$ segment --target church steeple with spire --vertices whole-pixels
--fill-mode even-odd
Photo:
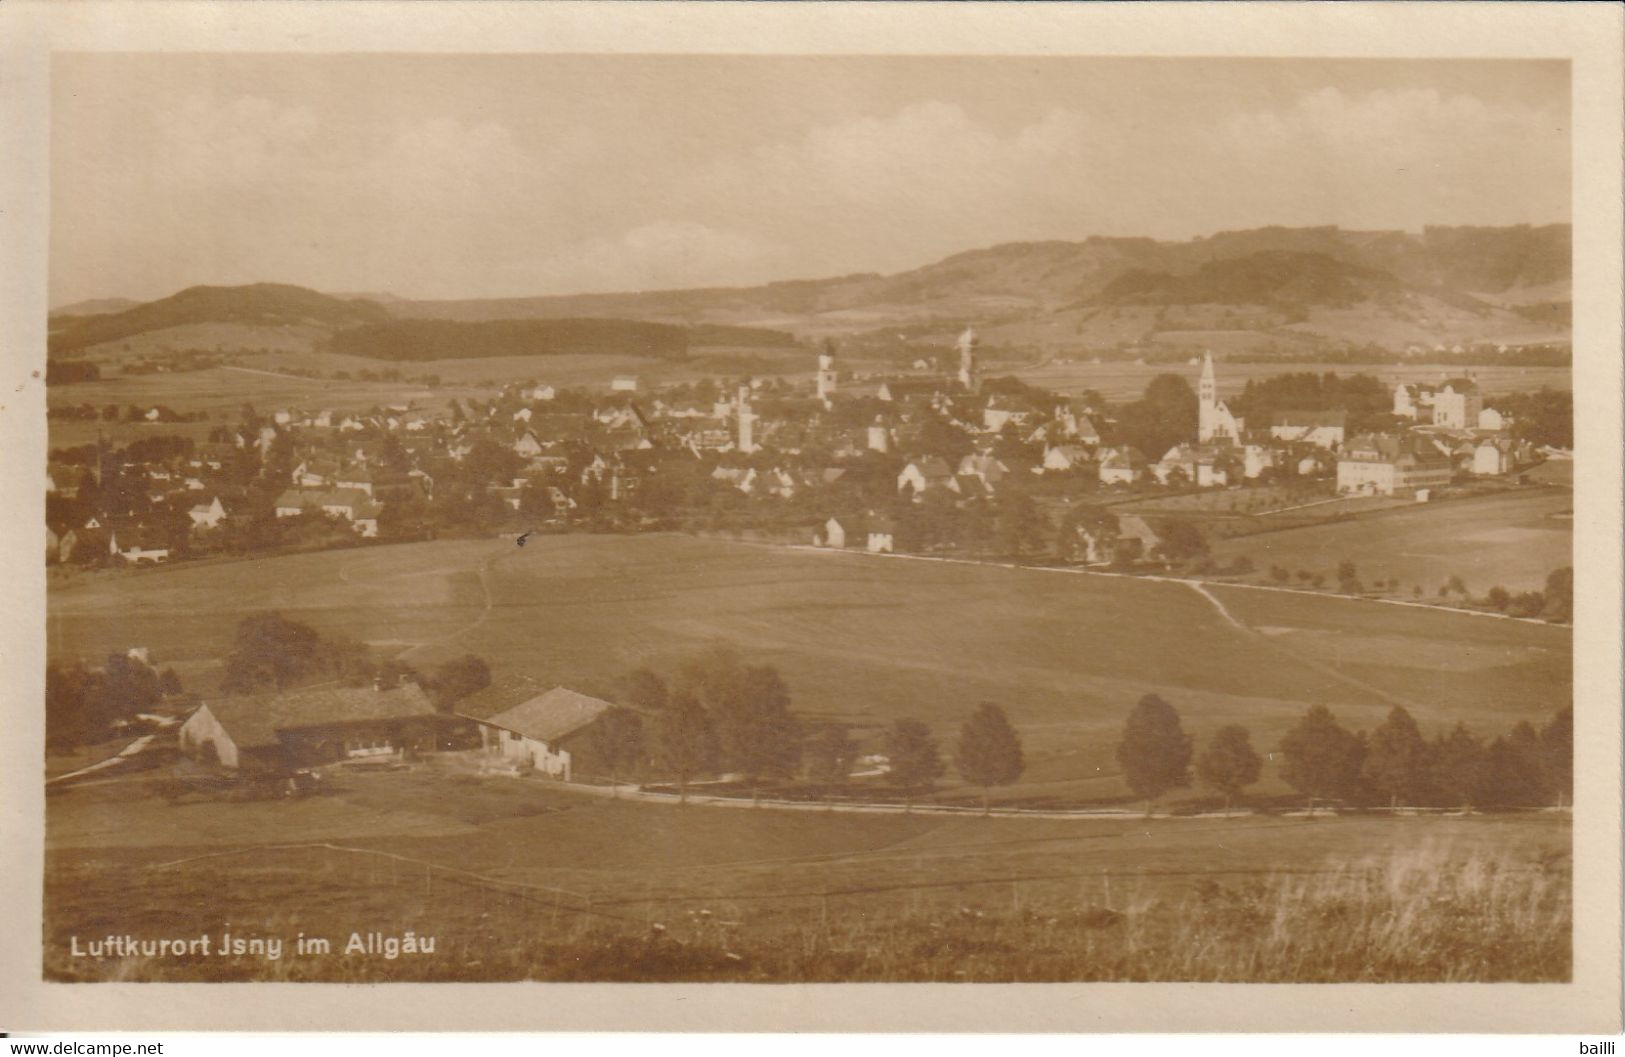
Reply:
[[[1244,426],[1244,420],[1235,417],[1224,402],[1219,399],[1214,361],[1210,350],[1205,350],[1198,390],[1198,442],[1203,444],[1219,441],[1239,443]]]
[[[957,378],[962,387],[968,392],[974,394],[979,392],[980,386],[979,370],[976,360],[976,350],[979,340],[973,328],[967,327],[957,340],[960,362]]]

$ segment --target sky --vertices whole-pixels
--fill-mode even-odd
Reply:
[[[1548,223],[1570,221],[1569,66],[1557,61],[698,56],[200,55],[57,54],[52,67],[50,303],[105,297],[159,298],[191,285],[284,281],[331,292],[472,298],[728,285],[910,269],[965,250],[1014,241],[1120,236],[1178,239],[1269,224],[1419,231],[1425,225]]]

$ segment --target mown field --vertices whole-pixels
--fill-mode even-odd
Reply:
[[[466,651],[484,657],[499,676],[519,673],[613,699],[627,673],[642,664],[669,674],[683,658],[717,643],[731,644],[748,662],[778,666],[802,714],[841,718],[871,731],[901,715],[918,716],[949,744],[961,720],[984,699],[1002,705],[1026,740],[1029,766],[1016,795],[1126,796],[1112,756],[1123,719],[1138,697],[1155,691],[1173,703],[1199,741],[1225,723],[1246,724],[1262,752],[1311,704],[1327,703],[1347,726],[1371,727],[1397,702],[1411,709],[1428,732],[1461,721],[1489,735],[1522,718],[1540,723],[1571,700],[1570,629],[1353,601],[1215,588],[1239,625],[1199,592],[1184,584],[757,546],[676,536],[583,536],[535,537],[523,549],[506,540],[442,541],[95,576],[52,588],[48,598],[50,656],[94,661],[113,650],[145,645],[158,665],[174,665],[189,689],[210,692],[237,618],[270,609],[425,667]],[[1261,791],[1282,791],[1269,765]]]
[[[327,795],[301,801],[166,803],[130,780],[70,789],[49,799],[44,971],[52,979],[1071,980],[1560,980],[1569,977],[1571,915],[1566,816],[1038,820],[853,815],[628,803],[559,790],[540,780],[457,777],[422,769],[404,773],[336,776]],[[436,937],[436,954],[390,960],[360,956],[94,960],[70,957],[72,939],[189,937],[229,930],[238,936],[333,937],[338,951],[351,931]]]
[[[1398,577],[1402,596],[1409,597],[1417,584],[1430,599],[1451,575],[1459,576],[1473,595],[1480,596],[1497,584],[1512,591],[1541,590],[1550,571],[1574,564],[1572,537],[1573,491],[1564,488],[1552,487],[1369,512],[1347,521],[1232,538],[1215,543],[1213,553],[1221,563],[1246,554],[1260,570],[1279,564],[1294,573],[1303,568],[1323,574],[1335,584],[1337,565],[1345,560],[1354,562],[1358,576],[1367,584]]]

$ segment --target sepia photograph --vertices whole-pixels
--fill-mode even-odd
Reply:
[[[40,980],[47,983],[1232,984],[1566,984],[1576,980],[1575,595],[1599,569],[1575,543],[1577,342],[1574,68],[1570,59],[1063,54],[176,51],[60,50],[49,55],[43,474],[43,697]]]

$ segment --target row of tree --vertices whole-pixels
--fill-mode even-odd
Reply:
[[[1562,805],[1570,798],[1572,786],[1572,708],[1563,709],[1538,731],[1527,720],[1487,743],[1462,724],[1428,741],[1408,712],[1397,705],[1372,732],[1353,732],[1341,726],[1328,708],[1316,704],[1280,739],[1281,778],[1310,799],[1368,805],[1502,808]],[[1116,755],[1128,786],[1150,805],[1170,790],[1190,785],[1194,747],[1174,708],[1155,694],[1144,697],[1131,713]],[[1195,762],[1195,775],[1207,786],[1225,795],[1227,804],[1261,777],[1263,762],[1242,726],[1221,727]]]

